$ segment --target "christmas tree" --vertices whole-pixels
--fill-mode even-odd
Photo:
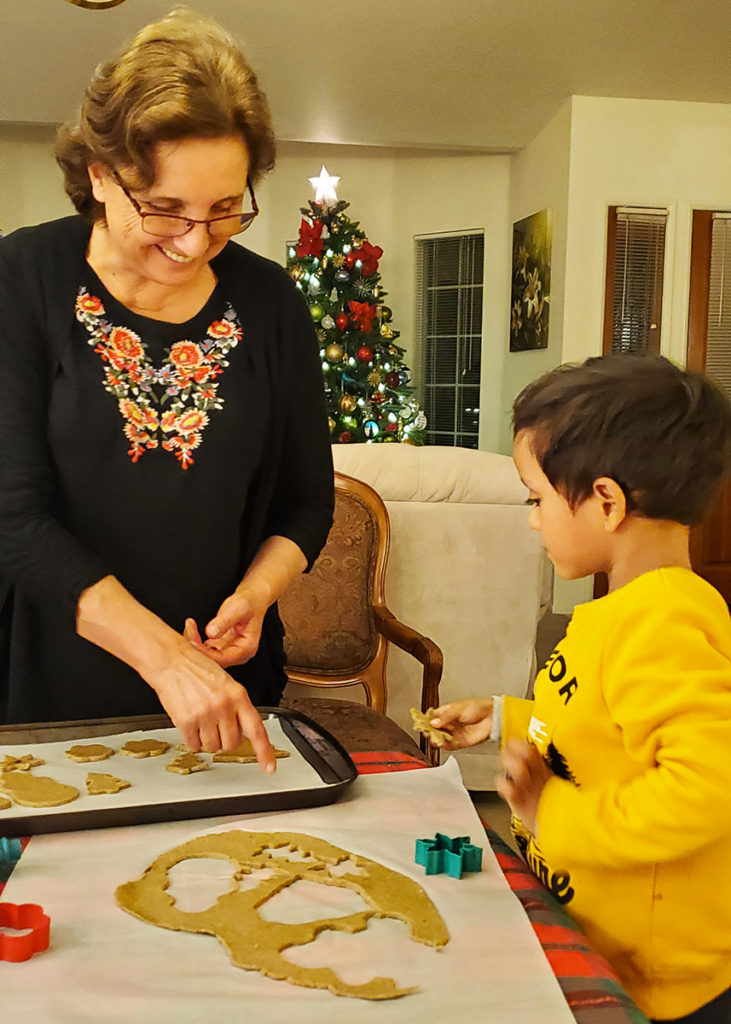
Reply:
[[[288,251],[287,269],[307,299],[311,315],[317,327],[332,443],[385,442],[422,443],[426,418],[410,388],[410,369],[404,363],[405,350],[395,343],[400,334],[392,325],[392,310],[384,302],[387,293],[382,289],[378,270],[383,248],[371,244],[359,224],[347,216],[348,203],[337,199],[334,187],[340,179],[328,175],[324,165],[318,178],[309,179],[316,189],[315,200],[303,209],[298,243]]]

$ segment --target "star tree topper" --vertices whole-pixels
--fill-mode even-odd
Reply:
[[[315,190],[315,202],[319,205],[337,203],[337,195],[334,187],[339,183],[341,177],[329,175],[323,163],[319,177],[312,177],[308,179]]]

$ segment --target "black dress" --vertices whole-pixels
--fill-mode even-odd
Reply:
[[[160,712],[157,695],[129,666],[76,635],[71,608],[55,577],[68,564],[77,577],[72,593],[112,573],[141,602],[179,632],[190,615],[202,630],[243,576],[258,543],[275,532],[291,537],[302,547],[310,565],[325,538],[332,510],[331,466],[321,382],[311,372],[318,361],[310,324],[302,321],[300,296],[287,296],[298,310],[299,326],[309,333],[301,407],[314,422],[302,424],[296,409],[276,408],[272,375],[280,364],[260,335],[261,318],[239,313],[221,280],[203,309],[186,324],[168,324],[134,314],[114,299],[86,263],[82,261],[68,335],[53,364],[45,402],[46,471],[24,513],[28,518],[40,504],[51,538],[39,526],[44,565],[29,555],[27,586],[22,563],[14,573],[12,539],[7,546],[11,585],[4,605],[6,720],[12,722],[51,721]],[[285,681],[281,623],[273,608],[265,620],[259,652],[247,665],[230,668],[257,705],[277,704]],[[0,533],[12,534],[12,504],[22,502],[22,473],[16,468],[6,489],[0,479]],[[279,472],[262,516],[263,481],[271,476],[271,438],[282,436]],[[317,481],[313,491],[287,496],[281,483],[288,478]],[[27,384],[28,364],[12,367],[5,394],[13,404],[13,374]],[[80,557],[69,560],[67,537],[82,544]],[[310,444],[295,443],[298,422]],[[29,445],[28,459],[38,460],[38,445]],[[249,529],[252,518],[260,522],[256,538]],[[0,445],[7,439],[8,419],[4,431],[0,420]],[[280,420],[293,421],[283,436]],[[16,437],[22,449],[28,430]],[[59,525],[64,537],[53,537]]]

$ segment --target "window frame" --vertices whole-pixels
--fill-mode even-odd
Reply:
[[[480,437],[482,352],[484,333],[485,261],[485,232],[483,228],[414,235],[415,289],[415,312],[414,321],[419,367],[419,391],[420,403],[427,416],[427,424],[424,434],[425,444],[478,449]],[[426,244],[452,241],[456,239],[478,239],[482,251],[479,265],[479,280],[464,280],[461,271],[463,253],[459,254],[460,266],[456,285],[443,286],[458,289],[454,328],[448,335],[455,338],[455,382],[432,379],[429,364],[429,341],[435,332],[429,331],[429,317],[428,306],[430,294],[436,286],[427,284],[425,266],[428,258]],[[451,430],[434,429],[431,413],[432,390],[439,387],[452,390],[454,394],[454,412]],[[479,290],[480,311],[478,332],[459,330],[462,312],[461,300],[466,290]],[[476,430],[465,429],[460,423],[461,404],[458,399],[465,388],[476,388],[478,399]],[[476,384],[460,385],[458,378],[469,345],[471,356],[471,368],[475,370],[478,380]],[[477,367],[473,366],[475,349],[477,350]],[[465,438],[474,443],[464,444]]]

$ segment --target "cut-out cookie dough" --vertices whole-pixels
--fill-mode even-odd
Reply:
[[[146,739],[142,740],[131,740],[126,742],[120,749],[122,753],[130,756],[139,758],[159,756],[165,753],[170,747],[169,743],[155,739]]]
[[[0,795],[0,810],[4,810],[9,808],[12,804],[11,800],[4,796]]]
[[[88,795],[96,795],[113,794],[132,785],[128,780],[118,778],[110,774],[89,772],[86,778],[86,787]]]
[[[415,707],[411,707],[410,712],[413,722],[413,729],[427,735],[432,742],[438,745],[451,739],[450,733],[445,730],[440,729],[431,725],[430,720],[435,715],[436,708],[429,708],[426,712],[422,712]]]
[[[7,753],[0,762],[0,773],[16,771],[28,771],[32,768],[45,764],[44,760],[35,757],[31,752],[17,757]]]
[[[113,748],[100,744],[82,744],[75,745],[64,751],[65,756],[71,760],[82,763],[87,762],[92,762],[104,760],[112,756],[115,752]]]
[[[119,886],[115,895],[120,907],[143,920],[173,930],[215,935],[227,949],[235,966],[260,972],[271,978],[306,987],[327,989],[337,995],[373,999],[389,999],[410,994],[414,989],[399,988],[391,978],[377,977],[359,986],[346,983],[329,967],[308,968],[293,963],[281,955],[286,949],[311,943],[324,929],[354,934],[366,929],[370,918],[395,918],[408,924],[412,940],[434,947],[443,947],[450,939],[445,923],[422,887],[413,880],[374,861],[339,848],[323,840],[297,833],[264,833],[237,830],[197,837],[159,856],[140,879]],[[299,880],[347,888],[357,892],[371,909],[335,918],[324,918],[296,924],[264,921],[258,911],[269,899]],[[175,865],[190,858],[215,858],[231,861],[236,867],[232,889],[203,912],[180,911],[166,890],[170,883],[169,872]],[[266,869],[268,875],[256,887],[238,890],[238,879],[258,869]],[[338,873],[336,867],[346,861],[353,865],[352,871]]]
[[[27,772],[7,772],[0,775],[0,791],[8,796],[19,805],[29,807],[48,807],[57,806],[68,803],[79,797],[79,790],[70,785],[60,783],[49,777],[35,776]]]
[[[239,745],[229,751],[219,751],[213,755],[212,762],[223,763],[254,763],[257,759],[250,741],[245,737]],[[274,752],[277,759],[291,756],[288,751],[280,750],[275,748]]]
[[[197,754],[189,751],[178,756],[166,765],[166,771],[185,775],[205,770],[210,766]]]

